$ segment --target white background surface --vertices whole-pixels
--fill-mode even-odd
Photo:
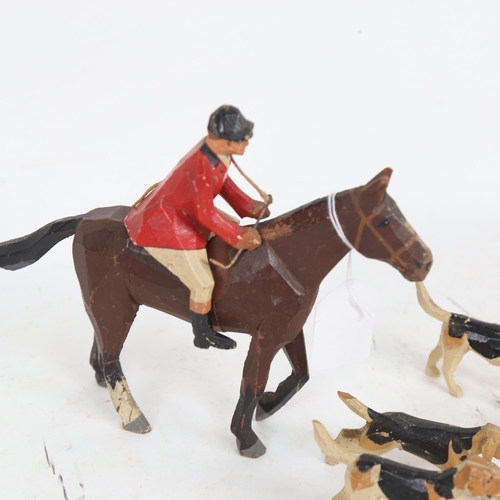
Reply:
[[[500,3],[493,1],[252,1],[183,1],[0,2],[0,159],[1,241],[27,234],[50,221],[101,206],[133,203],[151,183],[160,180],[204,134],[209,114],[222,103],[235,104],[256,124],[254,136],[241,165],[274,199],[274,216],[324,195],[365,183],[386,165],[395,169],[389,191],[434,254],[435,263],[426,285],[441,306],[500,324],[499,254],[500,250],[499,148],[500,110]],[[240,458],[228,426],[237,400],[248,338],[235,334],[239,349],[229,352],[195,350],[188,325],[151,310],[141,309],[122,354],[122,366],[137,400],[154,429],[142,437],[123,431],[105,389],[97,386],[87,362],[93,333],[82,305],[67,240],[36,264],[19,272],[0,272],[0,498],[61,500],[66,499],[328,499],[342,487],[344,466],[328,467],[313,439],[311,419],[320,420],[333,432],[363,424],[337,399],[336,390],[348,391],[378,411],[400,411],[465,426],[500,423],[500,371],[470,353],[455,374],[466,395],[459,401],[447,393],[443,379],[429,379],[423,372],[427,356],[438,340],[440,325],[420,311],[413,286],[387,266],[355,256],[353,277],[361,278],[380,293],[372,357],[362,364],[317,372],[299,394],[273,418],[253,426],[269,450],[260,460]],[[345,261],[326,278],[320,296],[335,289],[345,278]],[[284,355],[277,356],[268,386],[273,387],[290,372]],[[400,452],[392,454],[405,463],[422,463]],[[305,328],[308,345],[312,345],[312,315]]]

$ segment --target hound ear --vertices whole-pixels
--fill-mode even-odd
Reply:
[[[388,184],[393,171],[391,168],[387,167],[378,174],[370,181],[363,187],[363,199],[367,201],[369,200],[369,205],[373,207],[376,206],[382,202],[385,196]]]
[[[492,442],[488,442],[483,446],[482,451],[482,456],[488,461],[492,461],[493,457],[494,458],[497,447],[497,443]]]
[[[483,440],[482,449],[482,455],[487,461],[491,462],[493,458],[500,457],[500,428],[493,424],[488,423],[484,425],[481,431],[483,434],[482,442]]]
[[[498,436],[498,432],[495,432],[495,430],[487,430],[485,434],[485,438],[484,443],[482,447],[482,454],[483,458],[489,462],[491,462],[494,457],[497,450],[497,447],[499,443]]]

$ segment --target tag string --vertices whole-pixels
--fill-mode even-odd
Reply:
[[[362,306],[356,298],[351,284],[352,278],[352,254],[351,250],[356,250],[354,246],[350,242],[346,236],[341,226],[335,206],[335,198],[337,193],[333,193],[328,198],[328,211],[331,222],[335,230],[342,241],[349,249],[346,277],[346,286],[348,290],[350,298],[354,305],[359,309],[362,314],[372,317],[372,315],[369,310]]]

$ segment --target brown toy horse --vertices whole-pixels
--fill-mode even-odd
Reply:
[[[261,420],[274,414],[307,382],[309,375],[302,327],[310,313],[323,278],[350,250],[334,229],[330,218],[332,197],[325,197],[262,224],[259,229],[264,243],[257,250],[244,253],[231,270],[214,267],[215,280],[213,322],[216,330],[249,333],[252,338],[244,366],[240,396],[231,424],[241,455],[257,458],[265,453],[265,447],[252,429],[252,416],[257,406],[256,419]],[[112,207],[93,210],[86,214],[53,222],[26,237],[0,244],[0,268],[17,269],[32,264],[63,238],[74,234],[74,261],[86,308],[95,332],[90,362],[95,371],[98,383],[108,387],[114,405],[121,418],[125,429],[140,433],[149,432],[150,426],[132,396],[120,364],[120,353],[140,305],[146,305],[189,321],[189,293],[185,286],[145,251],[131,243],[123,223],[129,207]],[[410,281],[421,281],[426,277],[432,262],[431,253],[404,218],[394,201],[385,193],[392,170],[387,168],[366,185],[337,194],[334,200],[334,208],[348,242],[365,256],[389,263]],[[264,392],[272,360],[282,348],[292,365],[292,373],[272,392]],[[216,236],[208,244],[209,255],[224,263],[228,262],[235,251]]]

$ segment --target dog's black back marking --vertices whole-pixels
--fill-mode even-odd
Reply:
[[[448,499],[453,499],[452,490],[454,486],[453,481],[453,477],[456,472],[456,468],[450,468],[443,472],[437,472],[420,469],[395,462],[391,460],[366,454],[362,454],[359,458],[356,464],[361,472],[366,472],[376,465],[381,464],[381,470],[378,485],[388,499],[393,500],[407,499],[408,500],[428,500],[429,497],[424,484],[426,482],[433,485],[437,493],[442,497]]]
[[[369,408],[368,413],[372,420],[367,431],[366,436],[375,443],[382,445],[394,441],[399,442],[404,450],[422,458],[434,464],[445,464],[448,460],[449,443],[451,442],[455,453],[459,454],[472,447],[472,439],[482,427],[464,428],[421,419],[401,412],[389,412],[381,414]]]
[[[500,325],[491,323],[487,323],[467,316],[452,313],[449,322],[449,328],[448,332],[451,337],[462,338],[464,334],[467,334],[468,343],[472,349],[487,359],[495,359],[500,357]]]

